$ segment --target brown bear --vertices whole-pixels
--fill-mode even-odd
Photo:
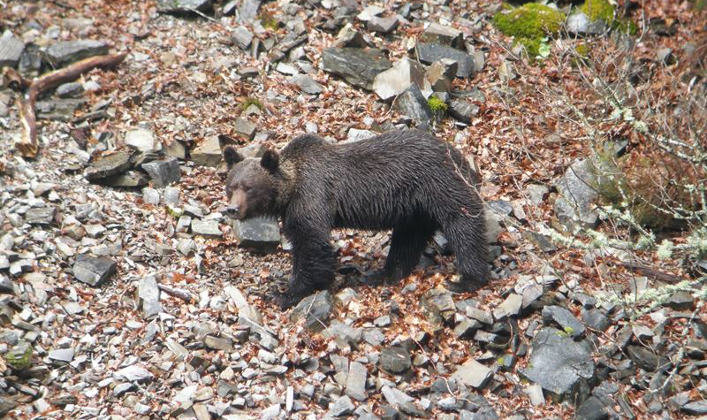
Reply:
[[[443,232],[456,256],[461,282],[451,284],[455,289],[473,290],[486,284],[488,272],[484,209],[478,190],[479,176],[456,149],[427,132],[418,130],[398,130],[358,141],[331,145],[315,135],[303,135],[292,140],[280,153],[268,149],[260,159],[245,159],[231,146],[225,148],[223,154],[229,168],[226,184],[228,200],[227,215],[238,220],[259,216],[278,216],[282,219],[283,232],[292,244],[293,271],[289,281],[289,290],[279,298],[280,306],[288,308],[316,290],[327,288],[334,280],[335,255],[330,242],[330,231],[334,228],[352,228],[368,230],[393,229],[390,248],[383,270],[373,278],[396,281],[409,275],[419,261],[422,253],[436,230]]]

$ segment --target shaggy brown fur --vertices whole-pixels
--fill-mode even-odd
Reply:
[[[226,189],[229,200],[228,216],[239,219],[267,215],[282,217],[284,233],[293,245],[293,269],[288,292],[279,300],[283,308],[290,307],[315,290],[327,288],[334,279],[335,256],[330,241],[331,228],[353,228],[371,230],[393,229],[392,240],[382,277],[396,281],[410,274],[435,230],[441,229],[456,255],[461,288],[471,290],[484,285],[488,279],[487,249],[482,201],[477,191],[478,176],[458,151],[426,132],[417,130],[391,131],[357,142],[329,144],[317,136],[307,135],[295,138],[280,153],[268,150],[261,159],[244,159],[230,146],[223,151],[229,167]]]

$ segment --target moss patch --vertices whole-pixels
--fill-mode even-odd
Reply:
[[[509,36],[513,36],[517,42],[525,46],[528,53],[531,57],[539,56],[543,45],[545,37],[558,33],[565,19],[565,15],[559,11],[548,6],[536,3],[527,3],[520,7],[508,10],[503,10],[493,16],[493,23],[501,32]]]
[[[581,7],[581,11],[593,22],[601,19],[607,23],[612,23],[614,20],[614,14],[615,10],[613,5],[607,0],[586,0],[584,4]]]
[[[448,108],[448,105],[443,101],[437,97],[435,96],[430,96],[427,101],[430,108],[435,114],[442,114],[446,112]]]
[[[638,32],[638,28],[634,22],[629,19],[623,19],[615,17],[615,7],[607,0],[586,0],[584,4],[579,9],[593,22],[598,20],[602,20],[615,29],[619,31],[633,35]]]
[[[241,105],[241,109],[244,110],[248,109],[251,105],[255,105],[258,109],[263,110],[263,105],[257,98],[251,97],[247,97]]]

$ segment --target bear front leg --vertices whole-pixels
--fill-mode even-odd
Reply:
[[[487,245],[484,230],[485,226],[483,214],[481,210],[475,215],[460,215],[454,218],[443,227],[444,234],[455,254],[458,272],[461,278],[459,284],[451,283],[447,285],[456,292],[471,291],[478,289],[486,284],[488,279]]]
[[[318,290],[325,289],[334,281],[334,268],[335,258],[333,250],[329,242],[329,232],[321,229],[312,229],[308,231],[299,225],[297,231],[286,233],[292,244],[293,260],[293,270],[290,278],[288,290],[279,297],[278,302],[283,309],[296,305],[300,300]]]

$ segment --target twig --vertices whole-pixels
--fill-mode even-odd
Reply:
[[[186,290],[175,288],[162,284],[158,284],[158,288],[169,295],[176,297],[183,300],[189,304],[195,300],[192,294]]]
[[[125,59],[128,53],[122,53],[91,57],[74,63],[67,67],[43,75],[29,82],[22,78],[18,73],[11,69],[5,69],[4,76],[9,79],[8,86],[21,93],[15,98],[22,124],[22,135],[15,145],[22,156],[28,158],[35,158],[39,149],[37,140],[36,117],[34,107],[38,96],[45,91],[59,85],[76,79],[85,73],[95,68],[109,68],[117,66]]]

